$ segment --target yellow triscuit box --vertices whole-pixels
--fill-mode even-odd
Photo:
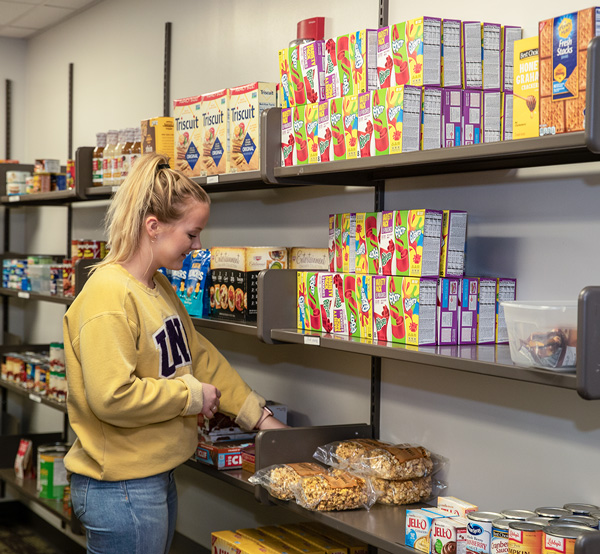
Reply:
[[[263,546],[250,539],[230,530],[225,530],[211,533],[211,548],[212,554],[272,554]]]
[[[229,158],[228,154],[229,144],[229,117],[230,95],[229,88],[202,95],[202,115],[203,137],[201,153],[202,176],[221,174],[229,172]]]
[[[202,96],[194,96],[173,101],[174,119],[175,124],[173,162],[174,168],[180,171],[185,175],[191,177],[200,176],[202,163],[201,159],[203,136]]]
[[[305,540],[320,548],[326,554],[348,554],[348,548],[311,530],[307,529],[302,524],[287,524],[280,526],[284,529],[303,538]]]

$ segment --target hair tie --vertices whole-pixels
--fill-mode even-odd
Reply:
[[[162,164],[158,164],[157,168],[158,170],[165,169],[170,169],[170,167],[168,163],[160,163]]]

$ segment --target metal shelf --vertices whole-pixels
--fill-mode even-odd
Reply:
[[[74,299],[73,297],[66,297],[35,292],[33,291],[21,291],[13,289],[4,288],[0,288],[0,295],[18,298],[28,300],[38,300],[61,304],[70,305]]]
[[[4,196],[0,197],[0,203],[14,207],[25,205],[25,206],[38,205],[63,205],[78,200],[77,194],[75,189],[41,193]]]
[[[40,403],[51,407],[63,413],[67,413],[67,408],[66,403],[57,401],[38,394],[31,391],[17,384],[1,380],[0,381],[0,387],[17,394],[27,397],[34,403]]]
[[[196,318],[191,317],[195,327],[199,329],[205,328],[206,329],[212,329],[226,331],[241,334],[252,336],[257,336],[257,326],[252,324],[232,322],[215,319]]]
[[[248,478],[251,474],[241,469],[219,470],[209,465],[197,461],[193,459],[190,459],[184,463],[186,465],[209,476],[227,483],[248,493],[254,494],[255,486],[248,481]]]

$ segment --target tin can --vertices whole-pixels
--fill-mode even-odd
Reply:
[[[546,526],[552,523],[557,521],[556,519],[543,517],[539,516],[535,516],[527,520],[529,522],[541,524],[541,525]]]
[[[467,531],[467,551],[471,554],[490,554],[492,531],[492,525],[494,521],[502,518],[501,513],[491,512],[471,512],[466,515],[468,520]]]
[[[37,487],[39,498],[62,500],[64,493],[64,489],[68,484],[66,471],[63,460],[69,448],[68,444],[62,443],[55,443],[51,444],[43,445],[38,448],[37,479]]]
[[[540,507],[535,509],[535,512],[538,516],[551,518],[553,519],[557,519],[564,516],[573,515],[570,511],[563,508],[555,507]]]
[[[526,521],[512,521],[509,525],[508,554],[541,554],[543,531],[544,527],[540,524],[531,523]]]
[[[587,532],[595,532],[593,529],[583,526],[550,525],[544,529],[542,547],[542,554],[575,554],[575,543],[580,535]]]
[[[600,507],[591,504],[573,503],[568,503],[563,506],[563,508],[571,511],[575,515],[589,515],[593,512],[600,512]]]
[[[492,533],[490,550],[490,554],[507,554],[508,550],[508,539],[509,523],[515,520],[513,520],[504,518],[495,520],[492,525]]]
[[[535,512],[528,510],[515,509],[513,510],[503,510],[501,513],[502,516],[507,519],[524,521],[536,516]]]
[[[558,524],[562,524],[566,522],[587,526],[591,528],[598,529],[599,525],[599,521],[596,517],[583,515],[573,515],[569,516],[564,516],[560,518],[557,522]]]

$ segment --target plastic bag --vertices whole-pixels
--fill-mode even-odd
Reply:
[[[429,476],[403,481],[382,479],[378,478],[371,478],[372,485],[379,494],[376,502],[383,504],[402,505],[428,501],[440,495],[442,491],[448,488],[446,484]]]
[[[292,489],[303,477],[325,473],[327,469],[316,463],[309,462],[306,463],[275,464],[262,469],[253,474],[249,479],[249,483],[261,485],[274,497],[283,500],[290,500],[295,499],[295,495]]]

